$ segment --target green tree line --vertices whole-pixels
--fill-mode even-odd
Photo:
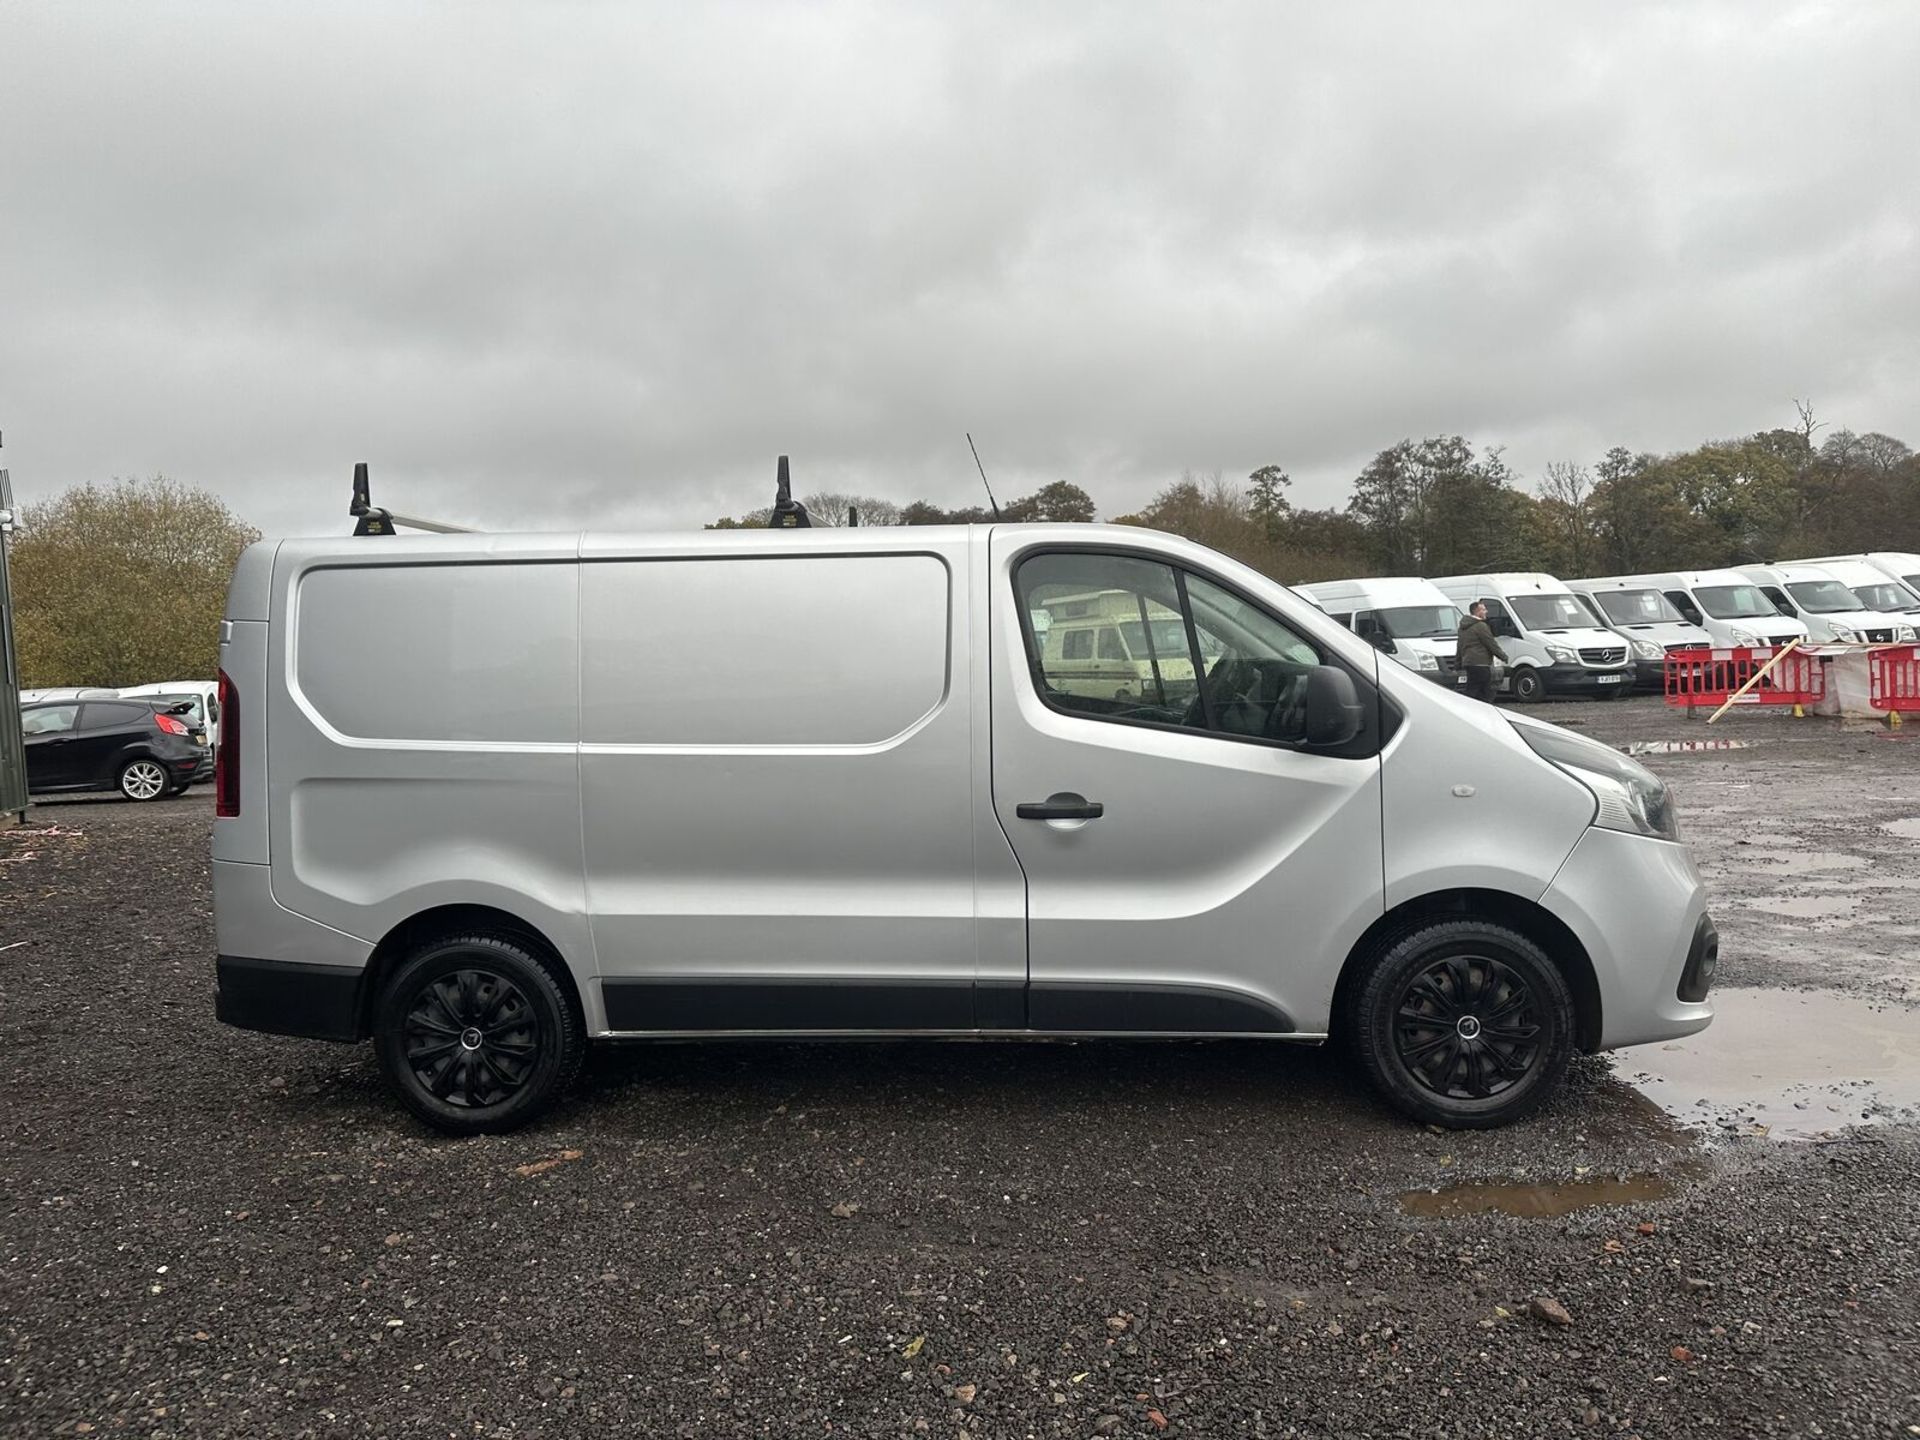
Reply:
[[[240,551],[259,536],[211,493],[159,477],[148,480],[84,485],[22,510],[9,550],[18,666],[22,687],[121,686],[185,679],[211,679],[217,674],[219,629],[231,574]]]
[[[1615,446],[1596,460],[1551,462],[1530,488],[1495,448],[1478,448],[1459,435],[1402,440],[1376,454],[1355,478],[1347,504],[1318,510],[1291,504],[1289,475],[1281,465],[1265,465],[1242,480],[1190,471],[1169,483],[1139,510],[1109,518],[1176,533],[1213,547],[1287,583],[1384,574],[1436,575],[1505,570],[1539,570],[1567,577],[1754,564],[1799,556],[1879,550],[1920,551],[1920,459],[1904,442],[1883,434],[1837,430],[1823,437],[1810,409],[1801,407],[1800,424],[1659,456]],[[851,506],[870,524],[968,523],[993,518],[981,507],[949,511],[923,500],[905,504],[855,495],[818,495],[806,500],[817,523],[845,523]],[[1096,502],[1080,487],[1061,480],[1001,508],[1003,520],[1093,520]],[[718,522],[722,526],[766,524],[767,511]]]

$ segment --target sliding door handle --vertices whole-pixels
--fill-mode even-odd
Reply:
[[[1102,802],[1088,801],[1078,794],[1063,794],[1051,795],[1046,802],[1024,802],[1016,805],[1016,814],[1020,819],[1045,821],[1060,820],[1087,820],[1099,818],[1105,813]]]

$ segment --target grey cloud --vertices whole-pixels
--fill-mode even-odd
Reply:
[[[338,529],[351,462],[366,458],[391,504],[478,522],[681,526],[766,503],[774,453],[792,452],[802,485],[971,504],[978,492],[961,432],[974,430],[1002,496],[1065,476],[1118,513],[1184,470],[1289,465],[1307,503],[1333,503],[1371,452],[1403,436],[1457,430],[1507,451],[1523,474],[1618,443],[1656,450],[1786,422],[1799,395],[1837,422],[1920,440],[1920,283],[1911,159],[1920,136],[1920,15],[1888,0],[1839,6],[1165,6],[340,8],[50,6],[10,10],[0,156],[0,417],[17,486],[27,498],[86,479],[161,470],[215,489],[268,530]]]

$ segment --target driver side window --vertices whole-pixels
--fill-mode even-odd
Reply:
[[[1192,730],[1281,743],[1298,743],[1305,738],[1307,677],[1321,659],[1314,647],[1269,613],[1205,578],[1158,562],[1130,556],[1070,552],[1037,554],[1019,563],[1015,578],[1035,687],[1053,709],[1087,718]],[[1069,640],[1087,632],[1089,621],[1114,626],[1126,636],[1131,659],[1094,668],[1070,664]]]

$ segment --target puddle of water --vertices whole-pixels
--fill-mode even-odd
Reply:
[[[1675,1191],[1674,1182],[1660,1175],[1646,1174],[1632,1176],[1585,1179],[1549,1184],[1521,1182],[1468,1183],[1435,1190],[1412,1190],[1399,1197],[1404,1214],[1427,1218],[1444,1218],[1496,1213],[1524,1218],[1557,1218],[1593,1207],[1638,1205],[1667,1198]]]
[[[1901,838],[1920,840],[1920,817],[1885,822],[1880,828],[1886,832]]]
[[[1679,1041],[1633,1049],[1616,1058],[1615,1072],[1687,1125],[1706,1125],[1778,1139],[1811,1139],[1853,1125],[1920,1113],[1920,1012],[1896,1005],[1873,1005],[1859,997],[1831,990],[1800,991],[1732,988],[1713,991],[1716,1017],[1709,1029]]]
[[[1617,747],[1630,756],[1679,754],[1736,750],[1750,748],[1754,742],[1729,738],[1713,739],[1642,741],[1633,742]]]
[[[1850,915],[1859,903],[1855,896],[1762,896],[1733,902],[1737,905],[1775,915],[1814,920],[1839,918]]]

